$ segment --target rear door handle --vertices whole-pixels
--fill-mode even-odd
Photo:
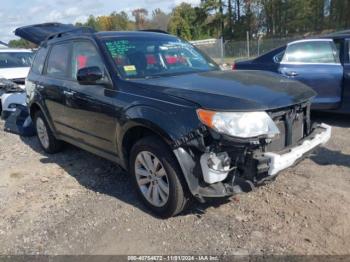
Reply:
[[[289,72],[286,72],[285,75],[290,77],[294,77],[298,76],[298,73],[297,73],[293,71]]]

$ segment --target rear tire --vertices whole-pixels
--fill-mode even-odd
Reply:
[[[38,139],[41,146],[44,150],[46,153],[53,154],[58,152],[62,150],[63,142],[55,138],[47,122],[45,117],[41,111],[39,111],[35,114],[34,121],[35,128],[37,135]]]
[[[187,194],[188,194],[187,188],[182,176],[182,172],[174,156],[166,144],[162,140],[152,136],[143,138],[140,140],[132,147],[130,155],[130,169],[139,196],[145,205],[156,215],[160,217],[167,218],[179,214],[185,207],[188,200]]]

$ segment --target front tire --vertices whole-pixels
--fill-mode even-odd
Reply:
[[[56,139],[53,134],[42,112],[38,111],[35,115],[34,119],[34,123],[38,139],[41,146],[44,150],[46,153],[53,154],[58,152],[61,151],[63,145],[62,141]]]
[[[158,216],[165,218],[177,215],[185,208],[187,201],[187,192],[180,168],[174,156],[166,144],[156,137],[147,137],[136,142],[131,151],[130,158],[130,170],[133,177],[137,190],[139,196],[143,202],[152,212]]]

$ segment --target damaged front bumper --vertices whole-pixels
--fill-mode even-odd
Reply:
[[[232,195],[239,192],[246,191],[244,187],[251,189],[251,188],[275,177],[280,172],[285,169],[294,165],[305,157],[316,148],[328,142],[331,136],[331,127],[325,124],[321,124],[314,127],[308,136],[299,141],[297,144],[285,149],[280,152],[265,152],[261,146],[257,146],[254,150],[245,145],[232,145],[232,149],[222,146],[224,151],[219,153],[209,152],[202,152],[183,147],[175,148],[174,153],[178,160],[190,190],[193,195],[203,202],[206,197],[223,197]]]
[[[321,124],[318,128],[318,132],[311,134],[311,136],[304,140],[296,146],[288,150],[288,152],[280,154],[276,153],[269,152],[264,154],[269,160],[269,169],[268,174],[271,176],[278,174],[281,171],[289,167],[294,165],[298,160],[303,158],[304,155],[311,151],[315,148],[328,142],[331,137],[331,126],[325,124]]]

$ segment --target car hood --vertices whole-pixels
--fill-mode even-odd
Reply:
[[[42,24],[38,24],[21,27],[16,29],[15,31],[15,35],[20,37],[33,43],[39,46],[41,42],[45,40],[50,36],[54,34],[69,31],[78,28],[71,24],[51,23],[44,23]]]
[[[0,78],[5,78],[10,80],[13,79],[22,79],[26,78],[29,72],[30,68],[28,67],[19,67],[17,68],[0,68]]]
[[[152,88],[152,90],[191,101],[207,109],[228,111],[233,110],[245,111],[260,110],[270,110],[289,106],[307,101],[314,97],[316,94],[312,89],[301,83],[281,76],[275,73],[259,71],[214,71],[174,76],[132,81],[147,88]]]

